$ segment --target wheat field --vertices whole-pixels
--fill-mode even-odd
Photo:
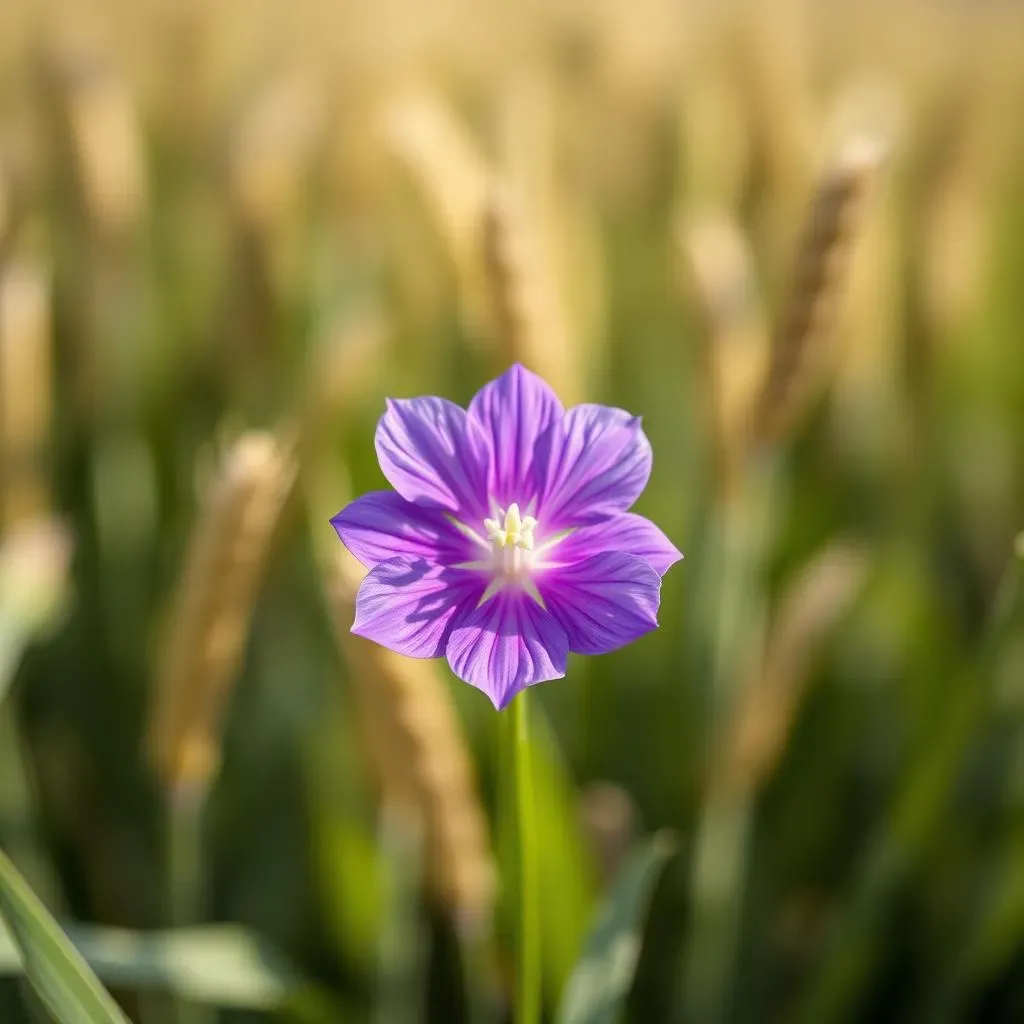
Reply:
[[[362,569],[341,547],[328,521],[353,496],[385,486],[372,441],[385,398],[435,394],[462,403],[514,361],[539,372],[566,403],[603,402],[640,414],[654,450],[654,475],[638,506],[686,553],[664,582],[659,631],[603,658],[572,657],[566,678],[532,690],[544,1020],[566,1024],[1024,1021],[1024,354],[1024,6],[1010,2],[631,1],[0,0],[0,846],[131,1021],[154,1024],[279,1020],[307,1024],[500,1024],[513,1019],[517,906],[507,752],[496,711],[439,662],[408,660],[349,633]],[[0,890],[0,1022],[108,1020],[50,1006]]]

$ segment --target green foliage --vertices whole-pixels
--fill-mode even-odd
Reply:
[[[633,853],[623,868],[591,934],[578,964],[566,987],[558,1018],[560,1024],[616,1024],[631,987],[641,947],[643,923],[652,893],[666,863],[675,851],[677,844],[664,834],[654,837]]]
[[[37,995],[57,1024],[127,1024],[127,1020],[94,976],[82,958],[6,857],[0,852],[0,912],[7,924],[22,960],[27,977]]]

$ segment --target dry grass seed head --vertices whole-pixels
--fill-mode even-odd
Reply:
[[[242,656],[255,600],[275,530],[296,474],[291,450],[272,434],[252,432],[241,435],[227,453],[221,470],[212,483],[190,543],[158,669],[149,736],[151,752],[159,776],[170,791],[207,786],[219,764],[221,722]]]
[[[108,237],[121,237],[138,223],[147,201],[147,186],[143,144],[134,102],[126,83],[106,59],[92,52],[73,47],[60,57],[66,121],[76,173],[84,207],[95,227]]]
[[[847,143],[834,165],[824,174],[814,194],[808,219],[798,247],[788,292],[772,336],[769,366],[754,410],[753,429],[754,441],[764,444],[776,443],[791,433],[824,382],[830,369],[830,339],[836,308],[843,291],[851,248],[859,233],[862,203],[881,163],[885,149],[874,139],[860,136]]]
[[[521,363],[542,376],[569,405],[579,399],[573,348],[566,331],[553,284],[553,272],[543,257],[535,226],[529,223],[521,204],[516,201],[508,188],[497,184],[492,190],[484,211],[481,242],[483,272],[488,296],[497,365],[501,369],[515,362]]]

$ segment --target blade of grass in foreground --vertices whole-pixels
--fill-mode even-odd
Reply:
[[[0,852],[0,912],[5,920],[21,956],[29,982],[47,1010],[58,1024],[128,1024],[127,1019],[90,970],[86,963],[5,855]]]
[[[613,1024],[619,1017],[623,1003],[631,987],[640,952],[640,942],[643,919],[656,883],[677,845],[666,833],[659,833],[634,853],[625,866],[587,942],[585,952],[568,982],[558,1017],[559,1024]]]

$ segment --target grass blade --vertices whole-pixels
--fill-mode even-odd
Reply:
[[[559,1024],[611,1024],[618,1019],[622,1005],[631,987],[640,951],[640,934],[644,915],[656,882],[676,847],[674,841],[666,833],[659,833],[633,854],[622,870],[619,880],[609,897],[587,942],[584,954],[568,982],[558,1017]]]
[[[0,912],[7,923],[22,960],[28,980],[57,1024],[128,1024],[127,1019],[93,974],[81,956],[5,855],[0,852]]]

